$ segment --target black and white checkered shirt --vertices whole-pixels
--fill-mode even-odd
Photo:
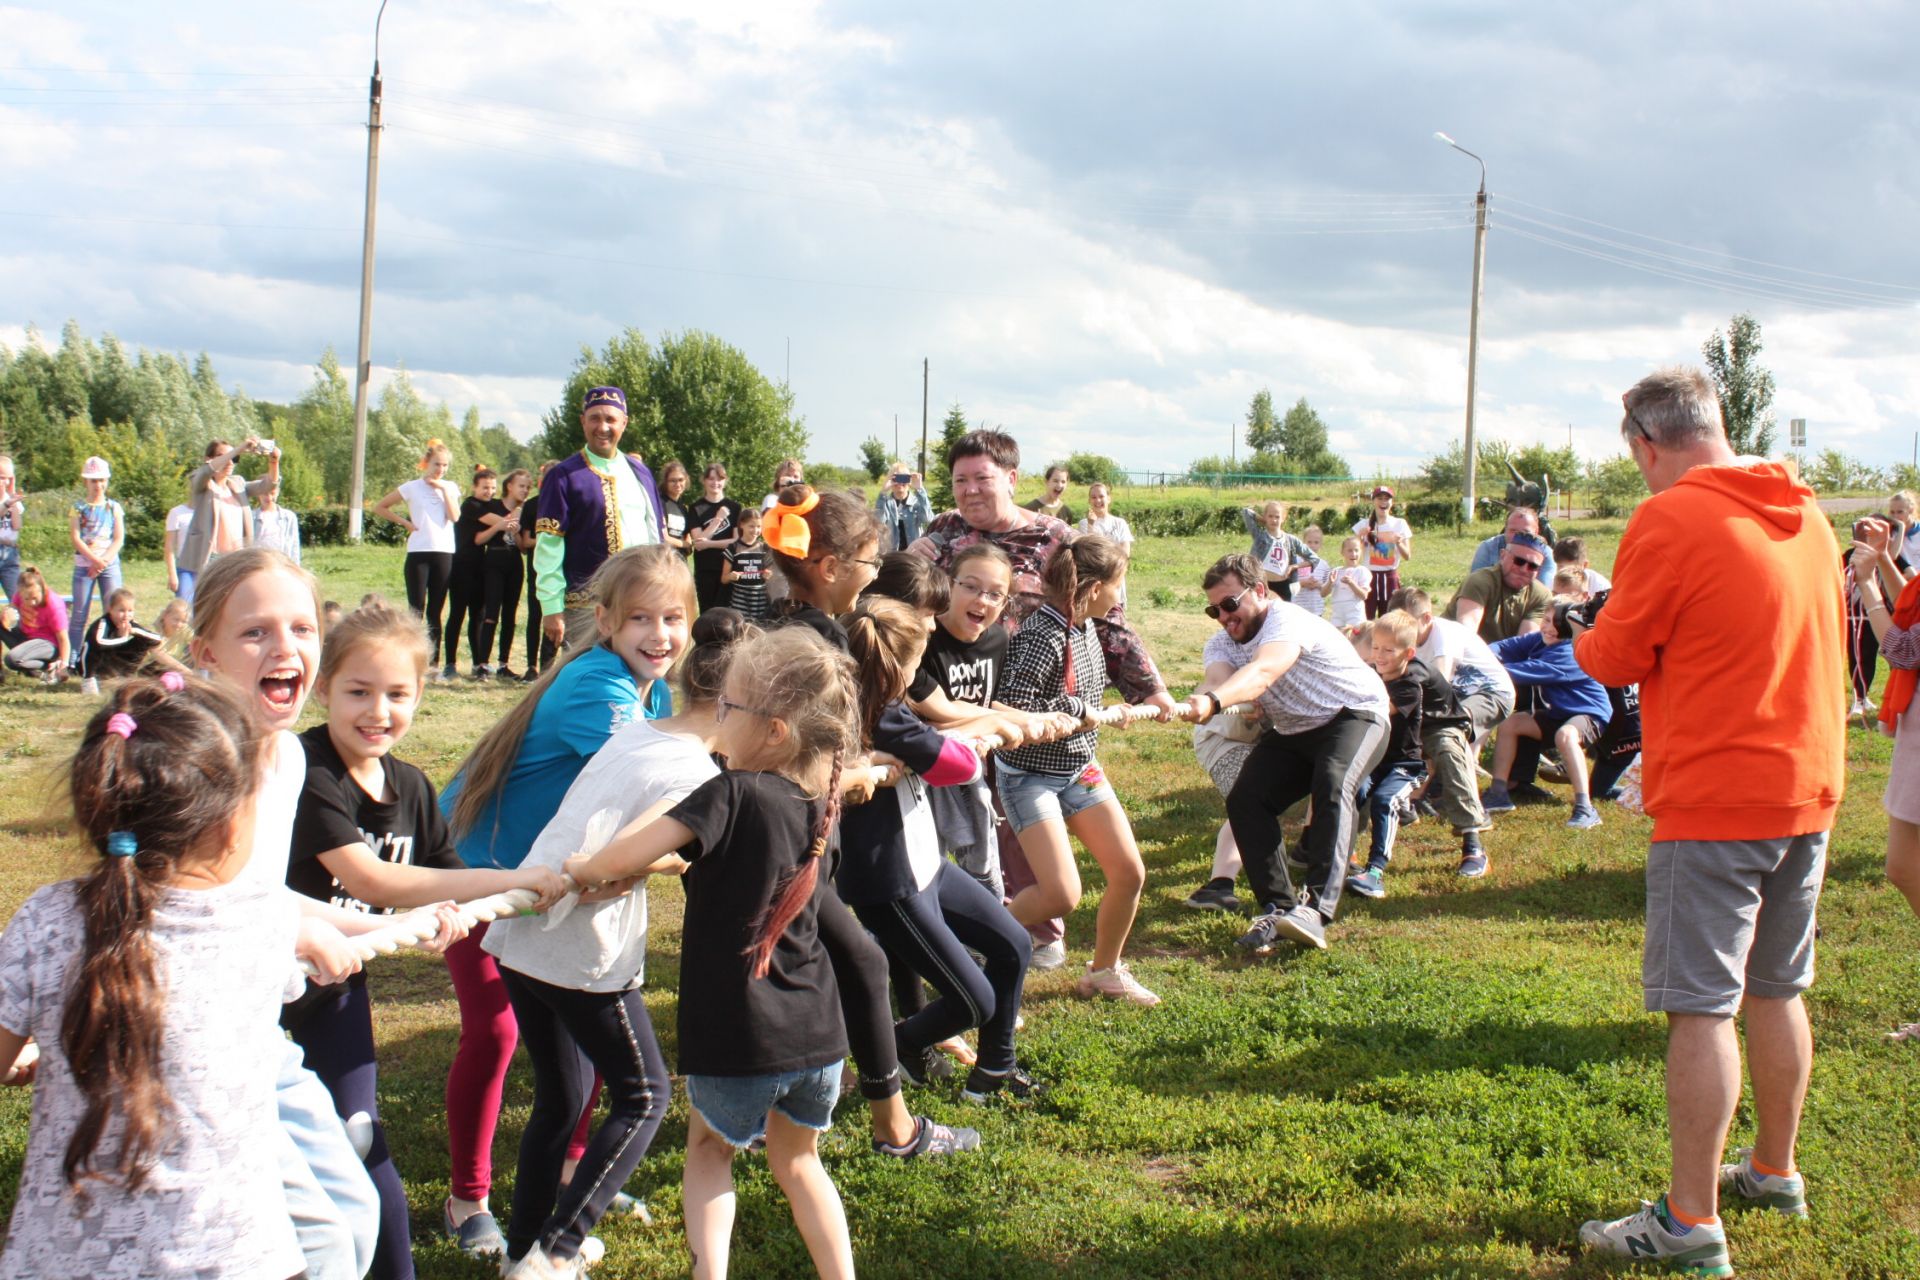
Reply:
[[[1041,712],[1063,711],[1077,718],[1100,706],[1107,681],[1105,658],[1091,620],[1074,627],[1049,603],[1033,612],[1012,639],[998,700],[1022,710]],[[1017,769],[1057,776],[1076,775],[1095,759],[1099,730],[1086,729],[1064,739],[996,752],[997,759]]]

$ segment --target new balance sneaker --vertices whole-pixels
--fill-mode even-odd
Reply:
[[[969,1075],[961,1094],[961,1100],[974,1104],[984,1104],[996,1097],[1002,1096],[1020,1101],[1038,1101],[1045,1096],[1046,1088],[1037,1082],[1024,1070],[1017,1066],[1004,1073],[990,1073],[976,1066]]]
[[[1578,1239],[1587,1250],[1647,1262],[1656,1262],[1674,1270],[1696,1276],[1731,1276],[1733,1272],[1726,1245],[1724,1229],[1717,1224],[1683,1228],[1669,1216],[1665,1195],[1657,1203],[1643,1202],[1640,1211],[1613,1221],[1588,1221],[1581,1226]]]
[[[1190,909],[1213,911],[1238,911],[1241,902],[1234,891],[1234,880],[1226,878],[1218,878],[1210,880],[1187,897],[1183,904]]]
[[[1144,1007],[1154,1007],[1161,1002],[1161,998],[1138,982],[1124,963],[1119,961],[1108,969],[1094,969],[1090,960],[1086,970],[1076,983],[1076,994],[1084,998],[1097,996],[1124,1001]]]
[[[1274,927],[1279,936],[1316,949],[1326,950],[1325,923],[1319,912],[1312,906],[1301,904],[1276,918]]]
[[[921,1116],[915,1118],[916,1130],[914,1139],[904,1146],[895,1147],[876,1138],[872,1142],[873,1151],[905,1160],[939,1157],[972,1151],[980,1146],[980,1136],[977,1130],[966,1127],[950,1127]]]
[[[1763,1174],[1753,1169],[1751,1148],[1743,1148],[1735,1151],[1736,1162],[1723,1165],[1720,1171],[1719,1184],[1722,1197],[1736,1197],[1747,1204],[1772,1210],[1787,1216],[1804,1218],[1808,1216],[1804,1179],[1798,1172],[1785,1176]]]
[[[1488,860],[1484,852],[1477,848],[1464,852],[1456,874],[1463,878],[1482,878],[1488,871]]]
[[[1565,825],[1570,828],[1580,830],[1592,829],[1602,825],[1602,819],[1592,804],[1575,807]]]
[[[1037,971],[1046,971],[1057,970],[1066,964],[1066,953],[1063,939],[1033,947],[1029,969]]]
[[[1491,787],[1481,795],[1482,809],[1488,814],[1513,812],[1517,806],[1506,788],[1502,787]]]
[[[1345,884],[1346,890],[1374,900],[1385,898],[1387,892],[1383,883],[1384,869],[1370,866],[1363,871],[1349,874]]]

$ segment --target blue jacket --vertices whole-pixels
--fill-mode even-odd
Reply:
[[[1516,685],[1535,686],[1541,691],[1550,709],[1563,716],[1586,715],[1593,719],[1597,727],[1604,728],[1611,718],[1612,704],[1605,688],[1596,680],[1586,674],[1575,661],[1573,643],[1565,641],[1549,646],[1536,631],[1493,642],[1490,648]]]
[[[905,500],[894,499],[890,486],[883,489],[875,503],[875,513],[891,535],[900,524],[905,526],[905,539],[891,549],[904,551],[908,545],[919,538],[933,518],[930,499],[924,488],[910,489]]]

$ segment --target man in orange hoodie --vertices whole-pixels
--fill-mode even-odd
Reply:
[[[1582,668],[1607,687],[1641,685],[1644,802],[1655,823],[1647,870],[1647,933],[1642,971],[1646,1007],[1670,1018],[1667,1082],[1672,1160],[1671,1188],[1657,1203],[1618,1221],[1586,1223],[1579,1234],[1587,1247],[1710,1275],[1732,1274],[1717,1212],[1719,1195],[1798,1216],[1806,1214],[1804,1184],[1794,1165],[1796,1133],[1811,1068],[1812,1044],[1801,994],[1813,980],[1814,925],[1828,838],[1842,794],[1846,711],[1838,546],[1812,494],[1785,465],[1735,456],[1726,438],[1714,387],[1698,369],[1672,367],[1647,376],[1624,395],[1623,436],[1653,495],[1635,510],[1619,547],[1612,595],[1590,630],[1577,629],[1575,655]],[[1732,1019],[1744,1014],[1757,1129],[1754,1146],[1720,1164],[1740,1089],[1740,1058]]]

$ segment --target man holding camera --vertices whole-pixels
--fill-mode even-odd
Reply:
[[[1647,868],[1647,929],[1643,962],[1645,1006],[1668,1016],[1667,1088],[1672,1164],[1670,1187],[1658,1201],[1620,1220],[1586,1222],[1579,1234],[1587,1248],[1715,1275],[1731,1274],[1718,1199],[1804,1216],[1806,1187],[1794,1164],[1797,1131],[1811,1068],[1812,1044],[1801,993],[1813,982],[1815,921],[1829,834],[1843,791],[1845,721],[1842,606],[1835,539],[1811,492],[1786,465],[1736,456],[1727,441],[1713,384],[1697,369],[1672,367],[1647,376],[1624,395],[1623,437],[1652,494],[1632,515],[1620,546],[1611,596],[1589,630],[1572,620],[1578,664],[1606,687],[1640,686],[1645,808],[1655,821]],[[1757,1129],[1753,1146],[1720,1163],[1741,1088],[1735,1015],[1743,1015]]]
[[[920,537],[932,518],[931,504],[920,473],[908,471],[896,460],[893,464],[888,487],[876,498],[875,509],[880,520],[892,536],[892,549],[903,550]]]

